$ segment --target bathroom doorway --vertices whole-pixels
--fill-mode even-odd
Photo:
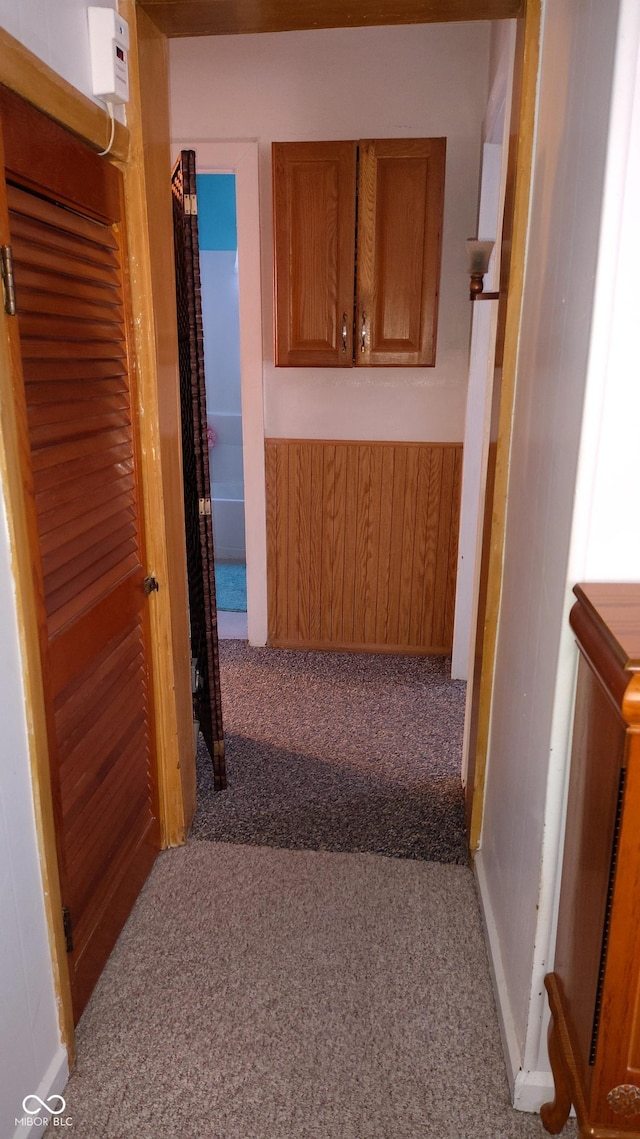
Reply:
[[[215,572],[219,635],[247,638],[245,509],[244,496],[237,227],[236,212],[236,179],[234,173],[204,173],[197,175],[198,220],[204,345],[212,509],[215,540]]]

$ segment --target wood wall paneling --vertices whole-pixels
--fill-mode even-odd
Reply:
[[[418,653],[450,653],[452,644],[462,457],[462,445],[270,439],[266,442],[269,641],[274,646]]]

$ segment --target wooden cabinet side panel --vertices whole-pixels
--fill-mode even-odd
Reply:
[[[608,949],[604,975],[601,1018],[592,1089],[592,1108],[599,1120],[611,1126],[619,1125],[620,1115],[609,1107],[608,1094],[622,1084],[640,1088],[640,904],[640,736],[629,731],[627,750],[626,776],[617,853],[615,880],[612,901]],[[633,1123],[637,1129],[640,1122],[640,1096],[636,1092],[638,1109],[633,1117]]]
[[[575,1056],[583,1089],[587,1095],[593,1070],[589,1063],[599,974],[620,779],[621,756],[624,750],[625,727],[620,715],[587,660],[581,655],[579,666],[558,928],[554,971],[560,984]]]
[[[448,654],[451,649],[456,575],[462,445],[274,439],[266,443],[269,642],[277,646]]]
[[[351,366],[354,286],[356,145],[353,141],[327,143],[273,143],[275,295],[275,361],[277,366]]]
[[[357,265],[356,364],[367,366],[434,366],[435,362],[443,213],[446,142],[445,138],[423,139],[368,140],[360,142],[358,213],[358,260]]]

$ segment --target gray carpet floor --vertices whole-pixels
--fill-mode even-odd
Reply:
[[[78,1064],[64,1094],[77,1139],[386,1139],[543,1139],[539,1117],[515,1112],[510,1105],[473,879],[468,867],[377,856],[252,847],[190,840],[185,848],[161,853],[78,1027]],[[564,1135],[576,1135],[572,1123]]]
[[[214,796],[210,761],[202,739],[198,751],[198,807],[191,835],[204,840],[343,852],[370,852],[398,857],[465,864],[467,859],[460,771],[465,695],[465,683],[451,681],[449,658],[289,651],[251,648],[243,641],[220,641],[222,695],[229,789]]]

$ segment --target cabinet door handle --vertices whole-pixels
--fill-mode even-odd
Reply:
[[[366,344],[366,314],[363,310],[362,314],[361,329],[361,352],[365,352]]]
[[[342,318],[342,350],[345,354],[347,350],[347,314],[345,311]]]

